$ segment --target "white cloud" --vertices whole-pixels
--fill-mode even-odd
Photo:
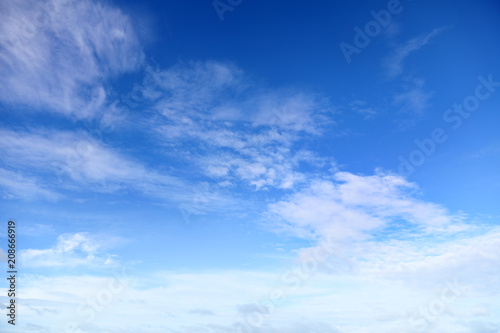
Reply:
[[[211,61],[205,62],[193,62],[186,64],[179,64],[169,69],[155,71],[150,68],[144,81],[144,85],[140,87],[146,97],[159,97],[157,108],[167,117],[198,116],[204,116],[209,117],[214,103],[219,103],[228,96],[242,90],[245,84],[242,75],[242,71],[233,65],[220,63]]]
[[[266,147],[252,147],[229,153],[222,153],[215,152],[213,156],[209,155],[201,158],[200,165],[204,167],[205,174],[215,178],[229,179],[235,181],[241,181],[257,189],[273,187],[283,189],[291,189],[307,179],[306,174],[301,171],[299,165],[302,162],[315,166],[324,166],[328,161],[317,157],[309,151],[293,151],[287,148],[274,145],[270,145]]]
[[[73,322],[84,332],[101,331],[122,332],[170,330],[174,332],[207,332],[211,333],[234,332],[242,324],[262,321],[253,332],[309,332],[313,331],[342,333],[373,332],[418,332],[412,321],[422,308],[429,308],[451,284],[455,291],[447,291],[447,296],[456,294],[436,320],[428,323],[424,330],[431,333],[446,331],[468,332],[472,321],[483,327],[499,324],[497,300],[500,290],[495,281],[498,271],[500,235],[499,230],[475,236],[467,236],[460,240],[450,239],[440,243],[433,241],[417,243],[413,240],[382,242],[359,242],[347,252],[356,269],[348,271],[328,271],[311,269],[311,259],[315,256],[303,250],[296,264],[265,271],[220,270],[205,272],[148,271],[146,275],[141,267],[130,266],[124,271],[117,265],[114,274],[105,270],[102,276],[47,276],[24,274],[23,291],[30,299],[20,298],[25,320],[51,329]],[[102,264],[104,257],[102,250],[108,238],[82,233],[62,235],[51,249],[22,251],[23,262],[36,266],[63,265],[68,268],[83,265]],[[348,200],[354,203],[365,200],[357,194]],[[325,262],[333,263],[338,253],[325,257]],[[142,318],[148,315],[148,327],[144,326]],[[374,204],[383,204],[383,199]],[[165,315],[169,320],[165,325]]]
[[[248,102],[244,107],[247,114],[252,115],[250,119],[254,125],[273,126],[287,131],[302,132],[313,134],[320,134],[324,129],[324,127],[333,123],[331,116],[335,111],[329,106],[327,101],[318,96],[295,91],[285,91],[287,90],[258,95]]]
[[[193,62],[186,64],[180,64],[166,70],[148,68],[142,84],[136,86],[128,98],[130,104],[153,102],[153,108],[163,115],[166,125],[171,125],[168,135],[172,137],[189,135],[193,132],[210,125],[217,125],[225,123],[234,125],[243,123],[254,126],[270,126],[284,130],[297,132],[301,131],[313,134],[318,134],[322,128],[332,122],[328,116],[334,111],[324,98],[292,89],[284,90],[269,89],[265,90],[246,76],[242,70],[232,64],[210,61],[205,62]]]
[[[398,106],[402,112],[409,113],[414,115],[421,116],[424,112],[429,106],[429,100],[433,94],[424,90],[424,81],[419,79],[413,79],[410,84],[404,86],[405,91],[395,95],[393,101],[394,105]]]
[[[0,135],[4,138],[0,143],[1,161],[8,169],[0,169],[0,194],[9,199],[17,198],[34,200],[39,199],[56,200],[67,196],[67,191],[84,193],[87,191],[100,193],[129,194],[151,198],[157,203],[168,206],[179,205],[181,216],[204,213],[210,211],[225,211],[229,208],[240,210],[246,203],[223,191],[229,183],[219,182],[220,186],[211,186],[209,191],[200,191],[199,186],[188,179],[183,179],[171,170],[165,170],[147,166],[135,159],[129,157],[93,138],[87,132],[73,132],[40,130],[12,131],[0,129]]]
[[[0,28],[0,80],[2,87],[0,91],[0,99],[4,102],[29,105],[40,110],[48,110],[82,118],[91,116],[102,106],[106,99],[106,92],[103,86],[105,78],[136,69],[143,59],[142,49],[132,27],[130,20],[119,10],[103,3],[89,0],[82,1],[66,0],[50,0],[42,2],[31,0],[22,0],[13,2],[3,2],[1,6],[2,16]]]
[[[321,166],[331,162],[317,157],[305,148],[297,149],[293,146],[299,141],[306,142],[308,136],[319,135],[332,123],[331,116],[333,112],[327,101],[319,96],[293,90],[270,90],[266,91],[246,77],[242,71],[233,65],[214,62],[197,62],[179,65],[165,71],[149,69],[143,85],[136,87],[137,95],[136,102],[150,104],[161,116],[154,117],[150,125],[159,134],[168,150],[176,153],[175,158],[181,156],[198,164],[202,173],[219,181],[243,182],[258,189],[271,187],[284,188],[292,188],[306,178],[299,166],[299,162],[306,162],[314,166]],[[186,145],[190,147],[189,151],[184,150]]]
[[[447,230],[458,218],[450,215],[443,207],[413,198],[411,191],[415,189],[415,185],[396,175],[377,174],[373,176],[360,176],[345,172],[337,172],[331,180],[314,180],[309,187],[294,194],[287,199],[271,205],[269,210],[282,221],[279,225],[299,236],[316,238],[333,237],[340,239],[351,237],[357,239],[364,238],[372,232],[383,229],[393,223],[399,223],[399,227],[421,229],[429,231],[434,230]]]
[[[409,55],[413,52],[417,51],[424,46],[434,37],[447,28],[443,27],[442,28],[438,28],[427,34],[419,36],[410,40],[403,45],[394,50],[392,54],[384,60],[383,64],[386,68],[388,77],[392,79],[400,75],[403,71],[403,66],[404,62]]]
[[[118,240],[111,237],[104,239],[100,237],[81,232],[81,233],[59,235],[57,243],[54,247],[47,249],[31,249],[21,250],[20,255],[22,265],[27,268],[40,267],[56,267],[73,268],[79,266],[93,266],[97,267],[106,265],[113,266],[115,262],[112,255],[104,254],[101,253],[105,243],[107,247]]]
[[[184,184],[177,178],[150,170],[138,162],[123,156],[104,144],[97,141],[84,133],[61,132],[49,132],[44,130],[19,132],[0,130],[3,139],[0,143],[0,151],[2,151],[2,160],[8,165],[29,174],[32,169],[38,172],[33,176],[48,175],[53,181],[56,174],[59,178],[59,183],[51,184],[57,188],[64,187],[70,189],[82,188],[104,192],[114,192],[123,189],[136,188],[147,194],[160,195],[170,188],[181,189]],[[18,185],[23,183],[18,181]]]
[[[363,274],[376,276],[403,281],[410,285],[419,285],[428,286],[435,283],[444,277],[457,278],[463,284],[469,285],[475,293],[500,293],[500,288],[494,284],[490,284],[491,278],[500,274],[499,267],[500,233],[498,229],[474,236],[462,235],[456,236],[446,240],[441,240],[435,235],[433,239],[407,240],[400,241],[394,240],[387,242],[366,242],[357,249],[351,248],[354,256],[359,256],[358,269]]]
[[[30,306],[36,309],[51,308],[52,312],[48,314],[38,311],[25,311],[25,320],[52,327],[74,321],[83,332],[101,331],[132,332],[139,329],[143,332],[150,332],[170,330],[174,332],[236,332],[239,325],[251,322],[262,315],[261,325],[253,328],[252,332],[336,332],[340,333],[373,332],[418,332],[410,320],[420,307],[429,307],[433,300],[439,298],[447,284],[446,277],[435,283],[411,285],[398,278],[385,279],[368,271],[347,275],[333,275],[317,272],[302,280],[299,286],[290,290],[295,283],[283,279],[279,272],[227,271],[182,273],[164,272],[144,276],[142,269],[126,271],[126,288],[118,293],[113,293],[110,302],[97,302],[95,317],[89,321],[90,300],[96,300],[111,282],[117,284],[112,277],[72,276],[48,277],[27,275],[24,280],[24,292],[38,302]],[[498,293],[497,289],[477,289],[461,279],[458,285],[458,297],[446,304],[446,310],[427,326],[425,331],[433,333],[442,331],[465,332],[473,319],[481,323],[498,324],[498,310],[495,306]],[[284,291],[284,296],[271,308],[270,300],[277,291]],[[142,318],[148,315],[148,325],[144,326]],[[428,282],[426,274],[415,276]],[[477,317],[479,305],[481,310],[481,318]],[[168,313],[168,325],[164,320]],[[480,267],[483,263],[471,267]]]
[[[351,110],[360,114],[363,115],[365,120],[371,119],[372,118],[376,116],[380,112],[378,109],[368,105],[365,101],[360,100],[356,100],[354,101],[349,103],[349,110]]]

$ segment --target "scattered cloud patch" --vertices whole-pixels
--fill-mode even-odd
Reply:
[[[425,84],[424,80],[418,79],[414,79],[407,84],[403,86],[406,91],[396,94],[393,98],[393,104],[400,109],[401,112],[411,115],[410,119],[402,122],[404,126],[404,124],[408,125],[414,122],[414,117],[422,117],[426,109],[428,109],[430,105],[429,101],[432,96],[432,92],[427,92],[424,88]]]
[[[349,109],[363,116],[365,120],[371,119],[375,117],[376,115],[380,113],[381,112],[377,109],[369,105],[367,102],[359,100],[355,100],[357,101],[350,102],[348,105]]]
[[[333,109],[326,100],[312,94],[293,91],[268,91],[264,93],[234,65],[214,62],[199,62],[175,67],[171,70],[150,72],[141,93],[158,113],[151,125],[162,139],[166,147],[175,147],[178,154],[180,146],[188,145],[192,147],[189,151],[183,153],[186,159],[197,161],[205,175],[221,181],[242,182],[257,189],[273,187],[286,189],[294,186],[306,177],[297,167],[300,162],[308,162],[312,165],[327,164],[326,160],[318,157],[308,149],[296,149],[294,145],[312,135],[319,136],[332,121]]]

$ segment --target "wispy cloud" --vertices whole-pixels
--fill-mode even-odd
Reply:
[[[20,105],[26,105],[41,111],[52,111],[79,118],[89,117],[99,110],[106,101],[107,94],[104,87],[105,78],[124,72],[135,70],[142,61],[143,57],[142,48],[133,30],[130,20],[117,8],[88,0],[82,1],[67,0],[63,1],[51,0],[43,2],[28,0],[2,3],[2,19],[0,23],[0,65],[1,81],[0,99],[4,102]]]
[[[326,99],[319,96],[294,89],[266,89],[250,78],[240,69],[233,64],[220,62],[208,61],[179,64],[167,70],[148,68],[142,85],[137,85],[129,97],[130,104],[153,102],[153,104],[146,104],[163,116],[165,120],[189,130],[190,128],[195,131],[201,128],[191,127],[204,121],[206,126],[211,122],[246,123],[256,127],[261,126],[272,126],[285,130],[300,132],[318,133],[325,126],[332,121],[331,117],[333,110]],[[171,131],[174,136],[180,131]]]
[[[152,170],[140,163],[117,152],[113,149],[93,139],[84,133],[40,130],[17,132],[5,130],[0,130],[3,139],[0,143],[0,151],[2,151],[2,161],[11,168],[15,168],[27,176],[14,176],[13,181],[17,179],[15,187],[21,192],[23,183],[34,188],[31,192],[50,196],[51,191],[57,191],[61,189],[72,190],[88,190],[102,192],[118,192],[122,190],[136,189],[145,194],[160,198],[165,198],[169,196],[173,199],[180,199],[188,186],[184,182],[173,176]],[[39,186],[35,188],[36,180],[27,181],[28,177],[35,179],[42,176],[51,180],[50,190],[44,190]],[[3,182],[6,188],[10,188],[8,182],[5,178]],[[174,197],[169,191],[177,193]]]
[[[430,105],[429,101],[433,93],[425,91],[425,84],[424,80],[420,79],[413,79],[410,83],[403,86],[405,91],[396,94],[393,98],[393,104],[399,108],[401,112],[403,112],[412,116],[422,116],[424,112]],[[415,117],[411,117],[405,122],[408,123],[414,121]]]
[[[350,102],[348,105],[349,110],[357,113],[363,115],[365,120],[371,119],[375,117],[376,115],[380,113],[380,112],[381,111],[374,107],[370,106],[367,102],[361,100],[357,100]]]
[[[442,27],[433,30],[433,31],[427,34],[419,36],[408,41],[403,45],[395,49],[390,56],[389,56],[384,60],[383,65],[387,70],[387,74],[390,79],[396,78],[398,76],[403,72],[404,62],[409,55],[414,52],[417,51],[424,46],[434,37],[440,33],[448,27]]]
[[[136,94],[140,92],[146,100],[156,101],[155,108],[165,116],[174,119],[184,116],[193,116],[207,118],[213,117],[213,106],[242,91],[246,85],[242,70],[231,64],[227,64],[212,61],[200,62],[181,63],[165,70],[148,67],[142,85],[137,85],[134,89]],[[135,95],[131,95],[133,100]],[[144,101],[139,98],[139,102]]]
[[[54,201],[63,197],[63,196],[51,190],[47,189],[46,185],[42,184],[42,181],[33,177],[25,176],[17,172],[0,168],[0,193],[4,199],[25,199],[29,200],[40,199],[45,199],[50,201]]]

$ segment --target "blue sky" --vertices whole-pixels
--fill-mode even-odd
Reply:
[[[19,318],[15,329],[4,320],[0,324],[4,332],[248,332],[263,333],[466,332],[483,333],[500,331],[498,275],[500,238],[498,196],[500,192],[499,162],[500,48],[498,42],[500,6],[492,1],[295,1],[125,1],[24,0],[0,4],[0,219],[6,222],[0,232],[5,245],[7,221],[17,221],[20,268]],[[5,263],[7,246],[2,245],[0,259]],[[4,292],[1,303],[9,302]]]

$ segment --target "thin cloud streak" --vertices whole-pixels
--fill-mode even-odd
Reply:
[[[389,79],[393,79],[399,76],[403,72],[404,68],[404,62],[408,56],[412,53],[417,51],[424,46],[429,43],[430,40],[449,27],[441,27],[434,30],[428,34],[419,36],[408,41],[403,45],[395,49],[390,56],[387,57],[383,62],[383,66],[386,68],[388,77]]]

